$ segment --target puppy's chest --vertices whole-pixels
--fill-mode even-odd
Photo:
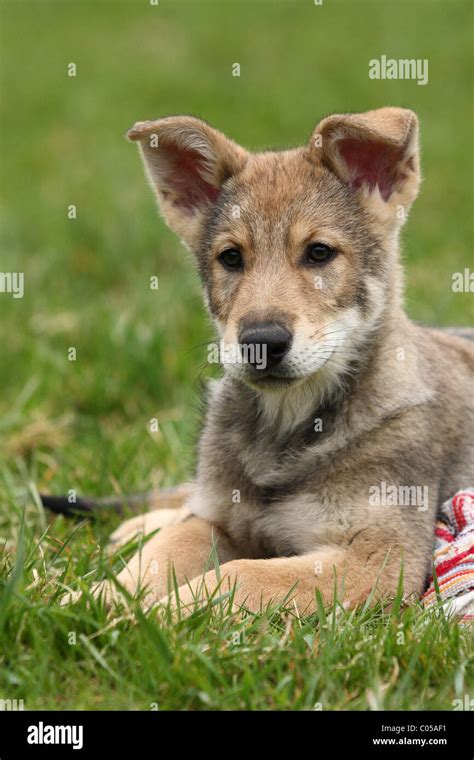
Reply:
[[[193,511],[221,527],[238,547],[242,556],[255,557],[288,556],[312,550],[320,543],[324,544],[328,528],[332,528],[339,519],[339,505],[346,500],[341,493],[341,480],[334,466],[332,451],[337,442],[333,425],[327,425],[323,434],[315,433],[312,425],[304,426],[291,434],[279,435],[264,429],[256,430],[252,422],[255,418],[241,410],[241,414],[222,423],[208,425],[201,439],[200,449],[197,496]]]
[[[331,487],[331,482],[323,483],[316,473],[302,469],[301,473],[295,473],[295,467],[285,470],[278,467],[278,460],[270,460],[266,467],[251,477],[238,466],[230,467],[207,468],[200,479],[196,504],[194,511],[220,527],[230,537],[242,556],[260,558],[301,554],[327,542],[328,530],[332,530],[340,524],[339,504],[345,502],[340,497],[340,487]]]
[[[297,502],[286,500],[271,504],[257,504],[244,501],[238,504],[234,504],[221,515],[219,521],[223,529],[230,537],[235,545],[244,556],[259,558],[282,556],[291,556],[313,550],[318,542],[318,534],[324,533],[324,523],[318,518],[319,506],[317,499],[312,498],[311,513],[304,519],[294,511],[298,506]]]

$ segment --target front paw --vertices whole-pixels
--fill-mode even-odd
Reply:
[[[72,591],[63,595],[60,600],[60,606],[66,606],[79,602],[82,598],[88,595],[100,603],[103,603],[108,610],[121,604],[126,603],[127,597],[110,581],[102,581],[93,585],[87,593],[81,591]]]
[[[64,594],[60,600],[60,606],[65,606],[79,602],[82,597],[92,597],[98,604],[102,604],[110,612],[119,608],[124,608],[129,610],[134,606],[134,601],[144,613],[156,605],[161,595],[160,590],[154,589],[152,585],[137,587],[136,583],[131,583],[127,586],[120,586],[109,580],[99,582],[93,585],[87,593],[82,591],[75,591]]]

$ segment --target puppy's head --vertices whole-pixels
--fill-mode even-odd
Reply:
[[[150,180],[166,220],[196,257],[209,309],[221,334],[224,365],[243,380],[258,388],[277,389],[311,378],[333,384],[340,378],[398,298],[400,276],[396,254],[398,232],[417,193],[419,176],[416,115],[405,109],[385,108],[362,114],[329,116],[318,124],[307,146],[280,152],[250,153],[201,120],[186,116],[136,123],[127,136],[138,142]]]

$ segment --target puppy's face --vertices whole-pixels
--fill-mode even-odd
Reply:
[[[140,142],[147,169],[165,216],[197,258],[208,306],[221,334],[221,360],[229,371],[256,388],[269,390],[289,386],[311,377],[334,383],[345,373],[395,295],[398,280],[395,254],[397,233],[415,196],[419,182],[416,116],[402,109],[384,109],[366,114],[326,118],[316,129],[308,145],[291,151],[250,154],[204,123],[190,117],[176,117],[137,124],[128,135]]]
[[[349,363],[361,327],[374,319],[379,307],[380,279],[385,270],[382,242],[371,227],[367,216],[346,187],[330,171],[307,160],[303,151],[297,151],[250,156],[243,170],[226,184],[199,249],[199,256],[205,268],[204,281],[210,309],[222,335],[223,360],[231,371],[256,386],[269,388],[292,384],[312,375],[327,364],[337,372]]]

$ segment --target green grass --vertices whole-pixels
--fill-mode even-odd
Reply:
[[[0,698],[25,698],[26,708],[149,708],[155,701],[161,709],[312,709],[317,702],[324,708],[451,709],[453,699],[473,692],[472,642],[468,632],[416,607],[390,615],[375,609],[339,615],[337,626],[315,616],[301,621],[282,611],[239,619],[214,611],[165,628],[152,618],[109,622],[99,607],[59,608],[60,580],[74,586],[83,577],[114,569],[100,551],[119,519],[111,516],[95,524],[54,519],[38,505],[37,490],[101,495],[133,492],[182,481],[192,470],[201,380],[209,378],[205,345],[213,333],[201,305],[199,282],[188,256],[158,217],[135,150],[122,136],[136,120],[183,112],[198,114],[249,148],[287,147],[307,139],[318,119],[327,113],[396,104],[413,108],[421,116],[424,183],[405,232],[404,255],[407,271],[407,309],[414,318],[434,324],[469,323],[469,295],[451,292],[451,274],[468,266],[472,249],[471,133],[470,2],[328,1],[318,8],[310,2],[164,2],[67,2],[2,0],[1,77],[4,104],[0,129],[2,159],[1,270],[25,272],[25,298],[0,294],[1,345],[0,350],[0,537],[2,572],[0,591]],[[368,80],[368,59],[381,56],[429,58],[430,80],[426,88],[412,82]],[[156,416],[161,432],[151,436],[147,425]],[[77,78],[65,75],[69,62],[77,63]],[[77,205],[78,218],[69,221],[66,207]],[[241,78],[231,77],[232,63],[241,63]],[[148,288],[152,275],[159,276],[159,291]],[[68,347],[76,347],[77,361],[68,361]]]
[[[170,621],[170,614],[159,626],[155,612],[144,615],[135,601],[109,615],[100,603],[84,597],[74,605],[58,607],[58,601],[68,585],[87,589],[90,579],[119,568],[127,553],[106,562],[97,547],[96,537],[85,522],[78,527],[71,541],[69,526],[60,518],[53,533],[25,541],[21,534],[16,565],[11,568],[0,606],[0,643],[4,658],[0,679],[1,693],[24,700],[26,708],[129,709],[309,710],[346,709],[452,709],[452,699],[462,699],[468,691],[473,662],[469,660],[469,634],[435,610],[427,612],[415,606],[402,610],[398,599],[390,612],[368,606],[348,613],[336,604],[334,611],[300,619],[293,608],[269,609],[260,616],[248,613],[230,614],[225,595],[183,621]]]

